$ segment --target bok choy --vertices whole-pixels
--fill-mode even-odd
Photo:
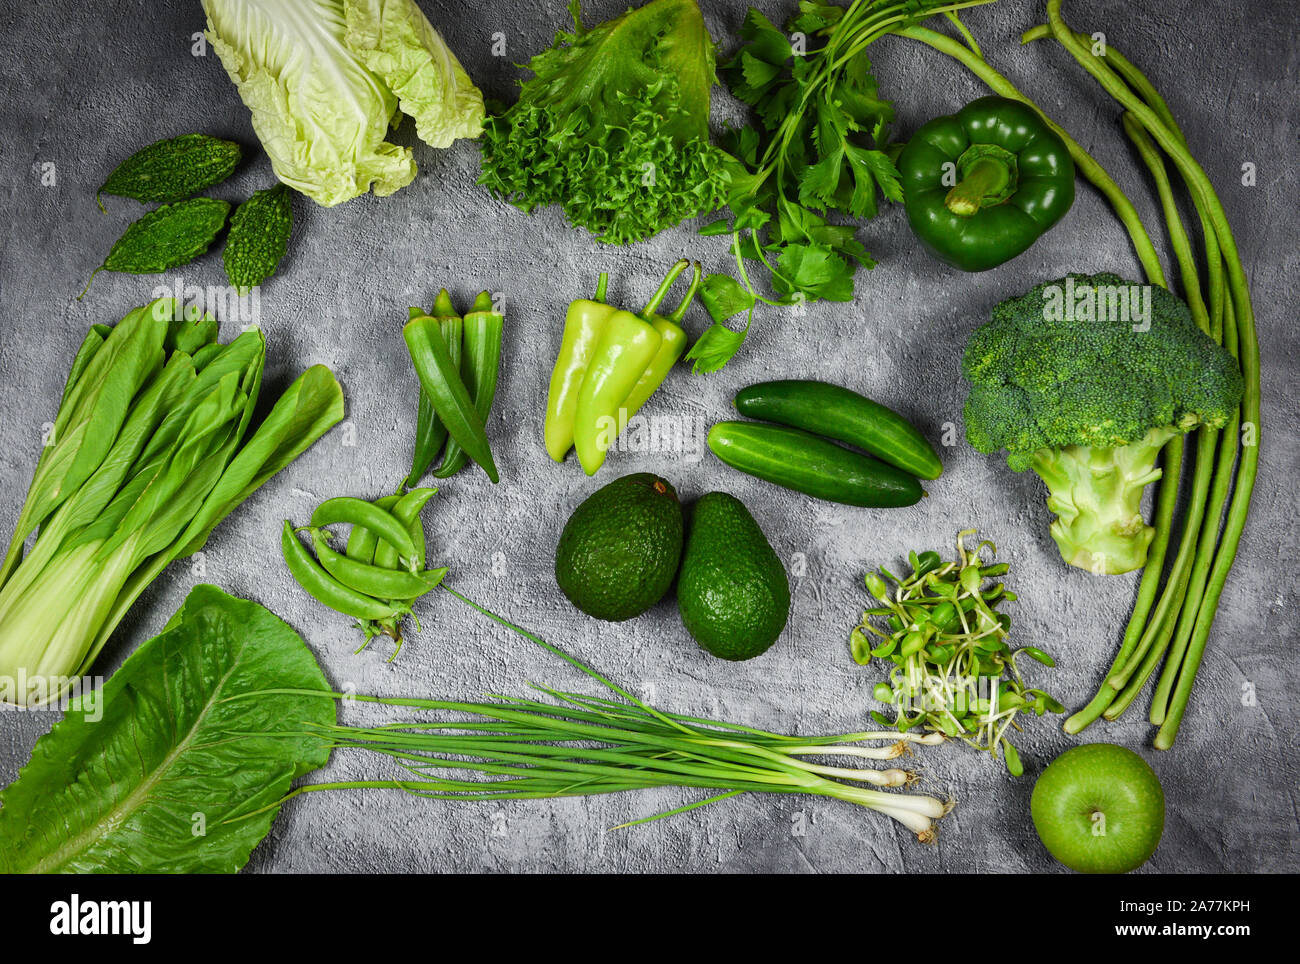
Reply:
[[[173,300],[163,299],[134,310],[115,326],[94,325],[81,344],[0,571],[0,700],[26,705],[58,697],[73,678],[85,673],[135,599],[172,560],[201,550],[213,528],[266,480],[288,464],[343,417],[342,389],[323,365],[310,368],[291,385],[251,436],[247,435],[260,390],[266,339],[252,327],[227,344],[220,343],[214,319],[185,320]]]

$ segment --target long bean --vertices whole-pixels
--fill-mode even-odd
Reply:
[[[1193,157],[1168,105],[1141,71],[1109,45],[1100,57],[1089,51],[1091,37],[1071,30],[1061,17],[1061,0],[1048,0],[1049,23],[1024,33],[1024,43],[1051,35],[1126,109],[1125,125],[1156,180],[1188,301],[1200,325],[1239,356],[1246,385],[1239,416],[1228,424],[1216,453],[1206,431],[1199,443],[1193,498],[1208,482],[1195,520],[1190,512],[1177,556],[1185,562],[1169,578],[1161,603],[1152,614],[1172,527],[1178,480],[1173,463],[1181,463],[1181,452],[1172,441],[1164,451],[1165,478],[1156,504],[1157,531],[1133,613],[1108,677],[1127,687],[1117,696],[1113,688],[1105,685],[1088,705],[1065,722],[1067,732],[1078,732],[1100,715],[1117,716],[1165,655],[1166,663],[1151,711],[1152,722],[1162,725],[1154,744],[1163,749],[1171,745],[1186,707],[1224,584],[1238,548],[1258,468],[1259,398],[1259,350],[1247,280],[1224,209],[1205,173]],[[1129,200],[1071,138],[1060,130],[1079,170],[1106,195],[1130,234],[1149,281],[1163,284],[1158,257]],[[1170,158],[1189,189],[1200,223],[1206,252],[1207,290],[1202,297],[1199,276],[1166,178],[1162,186],[1163,163],[1152,165],[1156,146]],[[923,27],[909,26],[895,31],[954,57],[1001,94],[1029,102],[973,49]],[[1240,445],[1240,460],[1235,481],[1230,470]],[[1227,511],[1219,540],[1220,518],[1226,501]]]
[[[1260,402],[1259,347],[1248,281],[1225,211],[1205,171],[1188,150],[1182,137],[1163,124],[1157,112],[1137,98],[1114,71],[1088,52],[1062,18],[1060,0],[1049,0],[1047,10],[1053,35],[1100,84],[1139,121],[1178,168],[1211,227],[1225,259],[1245,386],[1242,407],[1242,452],[1221,539],[1200,600],[1188,599],[1185,605],[1195,605],[1198,613],[1164,720],[1153,744],[1163,750],[1172,746],[1183,718],[1226,579],[1234,562],[1249,508],[1259,462]]]

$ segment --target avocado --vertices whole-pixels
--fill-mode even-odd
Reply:
[[[563,530],[556,551],[555,569],[557,583],[571,602],[585,613],[604,620],[621,621],[643,613],[660,600],[671,586],[681,558],[684,525],[682,511],[675,489],[667,481],[649,472],[621,477],[596,491],[576,508]]]
[[[749,511],[738,499],[724,492],[712,492],[700,498],[692,509],[676,594],[683,623],[701,647],[715,656],[730,660],[745,660],[763,653],[775,642],[787,622],[791,600],[788,580],[784,567]]]

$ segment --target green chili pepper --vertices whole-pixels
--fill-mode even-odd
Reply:
[[[336,497],[321,503],[312,514],[310,521],[312,527],[321,528],[337,524],[347,524],[369,528],[380,539],[394,546],[405,568],[413,572],[422,564],[417,558],[416,548],[405,526],[388,511],[374,504],[353,497]],[[422,549],[419,558],[423,556]]]
[[[616,309],[605,302],[609,275],[603,271],[599,276],[597,291],[593,299],[579,299],[572,302],[567,312],[561,344],[550,382],[544,425],[545,447],[553,460],[561,463],[574,443],[574,422],[578,398],[588,367],[607,320]]]
[[[448,432],[427,392],[421,383],[415,446],[411,471],[404,484],[409,487],[417,485],[447,440]],[[410,308],[409,321],[422,317],[432,317],[440,323],[438,329],[447,345],[449,354],[456,365],[460,365],[462,356],[462,320],[456,312],[445,287],[440,292],[429,315],[417,308]]]
[[[495,309],[491,293],[483,290],[477,297],[470,311],[463,319],[464,356],[462,362],[463,375],[478,415],[486,424],[496,394],[503,336],[504,315]],[[467,453],[455,439],[450,439],[447,444],[442,463],[434,473],[435,478],[448,478],[463,468],[468,459]]]
[[[1018,101],[989,95],[969,103],[956,114],[931,120],[915,133],[898,160],[909,224],[920,241],[939,259],[966,271],[980,271],[995,267],[1022,253],[1064,216],[1074,201],[1075,166],[1063,141],[1033,109]]]
[[[500,481],[482,419],[474,407],[456,362],[452,359],[446,343],[439,334],[437,320],[429,316],[409,321],[403,330],[403,336],[421,384],[429,396],[450,437],[456,440],[476,463],[480,465],[493,483]]]
[[[350,588],[331,575],[316,561],[296,534],[291,522],[286,519],[282,532],[281,543],[282,553],[289,570],[303,590],[323,605],[359,620],[383,620],[410,610],[403,601],[380,600]]]
[[[374,557],[379,540],[373,530],[359,525],[354,525],[351,529],[345,552],[348,557],[359,562],[373,563]],[[391,509],[400,497],[396,495],[391,495],[375,500],[373,504],[378,507],[387,510]]]
[[[675,264],[654,297],[641,314],[642,318],[652,324],[661,336],[660,348],[622,405],[620,431],[661,385],[673,367],[685,352],[689,339],[680,323],[702,283],[702,266],[698,261],[694,264],[691,284],[677,308],[667,317],[654,313],[656,308],[678,276],[691,263],[683,258]]]

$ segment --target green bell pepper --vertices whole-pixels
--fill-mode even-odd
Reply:
[[[920,127],[898,158],[906,210],[911,228],[923,245],[940,260],[966,271],[985,271],[1021,254],[1064,216],[1074,201],[1075,168],[1066,146],[1035,110],[1020,101],[990,95],[971,102],[954,115],[937,118]]]

